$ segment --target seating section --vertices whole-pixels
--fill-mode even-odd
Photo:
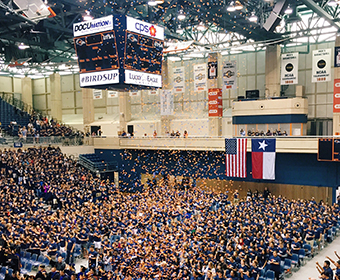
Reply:
[[[1,99],[1,96],[0,99],[0,116],[1,128],[8,132],[9,133],[14,133],[13,137],[14,136],[17,136],[18,132],[18,125],[23,126],[27,125],[29,121],[31,116],[26,112],[20,110],[16,108],[12,105]],[[14,126],[13,131],[8,131],[8,128],[11,122],[15,122],[14,121],[18,124]]]
[[[99,157],[95,154],[83,154],[79,156],[79,164],[92,171],[95,172],[100,171],[98,172],[107,171],[116,171],[118,170],[118,166],[117,162],[113,161],[112,162],[108,162]]]

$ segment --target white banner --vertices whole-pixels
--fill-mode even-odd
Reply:
[[[161,111],[161,115],[173,115],[174,109],[174,99],[172,90],[162,90],[160,98]]]
[[[115,84],[119,83],[119,70],[111,70],[107,71],[103,71],[88,73],[84,73],[80,74],[80,86],[82,87],[91,86],[102,85]]]
[[[73,24],[73,31],[74,37],[82,36],[84,35],[93,34],[106,31],[113,30],[113,15],[105,17],[92,20]]]
[[[332,62],[331,57],[331,49],[323,49],[319,50],[314,50],[313,53],[312,77],[312,83],[321,82],[326,82],[331,81],[331,66]]]
[[[184,67],[176,67],[178,68],[173,68],[173,87],[175,92],[178,93],[184,93],[185,89],[185,71]]]
[[[159,95],[159,91],[161,90],[157,89],[154,89],[156,90],[149,90],[148,93],[149,96],[154,96]]]
[[[135,71],[127,70],[125,70],[125,83],[127,84],[131,84],[147,86],[156,87],[162,87],[162,77],[161,75],[151,74]]]
[[[230,62],[226,62],[223,66],[222,72],[223,76],[223,84],[224,89],[231,89],[236,90],[237,88],[237,68],[236,61],[228,61]]]
[[[194,65],[194,91],[206,91],[207,89],[207,65],[205,64],[197,64],[199,65]]]
[[[145,22],[128,16],[126,17],[127,25],[127,30],[130,31],[140,34],[152,37],[160,40],[164,40],[164,28],[151,23]]]
[[[131,97],[136,96],[140,96],[140,91],[138,90],[131,90],[129,93],[129,94]]]
[[[282,54],[281,61],[281,85],[299,84],[298,83],[298,64],[299,54],[297,53],[288,53],[286,54]]]
[[[119,92],[115,91],[109,91],[107,92],[108,94],[108,98],[118,98],[119,94]]]
[[[93,93],[93,99],[96,99],[94,100],[98,99],[102,99],[103,98],[102,94],[102,90],[94,90]]]

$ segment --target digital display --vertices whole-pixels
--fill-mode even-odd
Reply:
[[[80,86],[102,89],[114,89],[118,88],[131,89],[137,89],[162,87],[162,66],[164,42],[164,28],[159,26],[123,15],[117,15],[80,23],[74,24],[74,44],[78,58],[78,62],[80,70]]]
[[[97,71],[102,71],[119,68],[119,62],[116,41],[115,33],[116,32],[112,31],[91,35],[79,37],[74,39],[75,47],[79,65],[80,73],[85,73]]]

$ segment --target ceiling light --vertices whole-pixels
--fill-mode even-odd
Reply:
[[[233,0],[227,8],[227,11],[229,12],[233,12],[237,10],[236,9],[234,5],[234,4]]]
[[[183,10],[180,10],[177,17],[178,17],[179,20],[184,20],[186,18],[185,14]]]
[[[206,29],[203,23],[201,21],[198,26],[195,28],[199,31],[204,31]]]
[[[89,21],[93,20],[93,18],[90,14],[90,11],[87,11],[86,9],[85,14],[83,17],[84,22],[85,21]]]
[[[30,48],[30,46],[23,44],[25,43],[20,43],[18,47],[20,50],[24,50]]]
[[[181,34],[183,33],[183,28],[182,30],[181,26],[180,24],[176,30],[176,33]]]
[[[235,10],[242,10],[243,9],[243,5],[238,1],[236,1],[235,4],[234,8],[235,6]]]
[[[154,0],[149,0],[148,3],[149,6],[156,6],[157,4],[158,3]]]
[[[158,4],[163,4],[164,2],[164,0],[156,0],[154,1]]]
[[[289,5],[285,12],[285,14],[292,14],[293,13],[293,9],[289,6],[291,5]]]
[[[258,18],[255,14],[255,12],[252,12],[252,14],[249,18],[249,21],[252,22],[257,22]]]
[[[340,1],[338,0],[330,0],[328,3],[329,6],[336,6],[340,4]]]

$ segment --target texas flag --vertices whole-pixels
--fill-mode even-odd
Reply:
[[[252,177],[255,179],[260,179],[275,180],[275,169],[276,147],[276,139],[252,139]]]

